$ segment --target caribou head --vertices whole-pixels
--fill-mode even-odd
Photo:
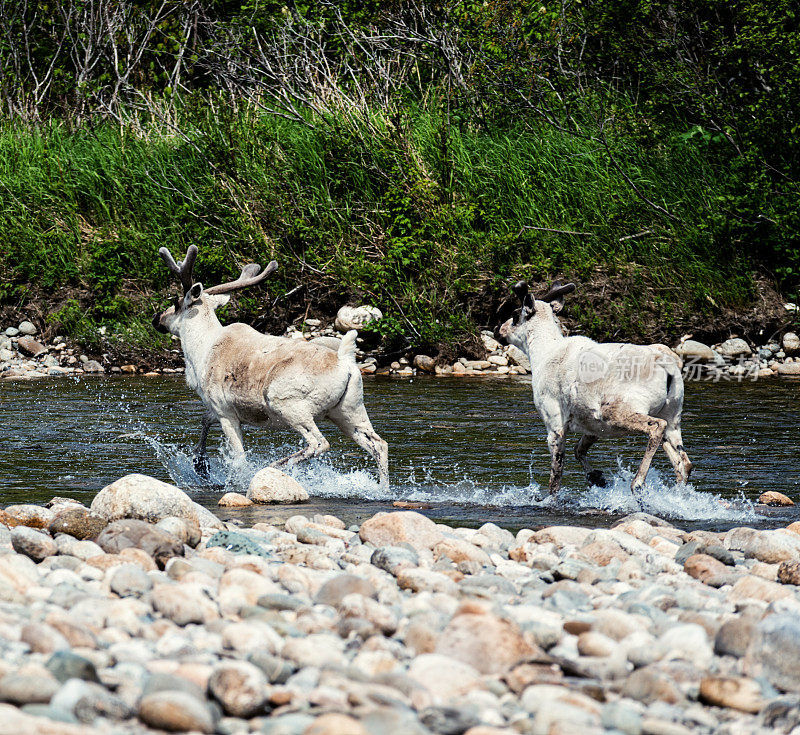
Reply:
[[[183,289],[183,297],[175,296],[171,307],[162,312],[157,312],[153,319],[153,325],[160,332],[178,335],[182,324],[187,320],[211,314],[229,301],[229,293],[238,289],[258,284],[277,269],[277,262],[272,260],[262,272],[259,264],[250,264],[243,267],[240,275],[236,280],[204,289],[202,283],[193,281],[193,270],[198,251],[196,245],[191,245],[182,261],[177,262],[166,247],[160,248],[159,253],[172,274],[176,276]]]
[[[509,319],[499,327],[499,335],[522,350],[527,351],[529,333],[535,333],[542,336],[547,335],[557,338],[563,337],[557,315],[564,307],[564,296],[575,291],[575,284],[555,281],[544,295],[537,300],[530,294],[528,283],[523,280],[515,284],[512,289],[522,306],[516,319]]]

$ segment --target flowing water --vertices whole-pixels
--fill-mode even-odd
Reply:
[[[238,518],[248,524],[272,517],[330,512],[351,523],[391,507],[394,500],[416,501],[429,506],[421,511],[440,521],[476,526],[488,521],[513,529],[559,523],[609,526],[616,518],[639,509],[628,486],[645,448],[643,436],[596,443],[589,456],[610,480],[607,488],[588,488],[569,445],[562,493],[552,498],[546,495],[549,461],[543,427],[532,405],[529,381],[520,379],[365,379],[365,402],[376,430],[390,443],[391,489],[379,488],[373,461],[326,422],[320,427],[332,443],[332,452],[292,471],[313,497],[303,506],[219,509],[215,502],[225,490],[244,491],[256,469],[299,448],[299,438],[294,433],[245,428],[246,461],[231,465],[220,452],[221,438],[213,429],[210,439],[211,478],[205,482],[192,470],[191,451],[200,427],[201,405],[177,375],[156,378],[112,377],[0,383],[0,504],[47,501],[55,495],[72,496],[88,504],[96,491],[124,474],[139,472],[173,482],[226,519]],[[664,453],[658,453],[642,495],[645,511],[673,520],[682,528],[775,527],[800,519],[800,510],[757,507],[754,501],[764,490],[777,490],[795,499],[800,495],[800,454],[797,444],[800,421],[800,382],[768,380],[759,382],[687,383],[683,427],[685,444],[695,467],[690,486],[677,486]]]

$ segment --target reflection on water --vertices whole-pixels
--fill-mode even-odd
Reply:
[[[412,381],[369,379],[365,381],[366,405],[377,431],[390,443],[392,487],[387,491],[378,487],[374,462],[329,424],[321,426],[333,448],[327,456],[296,468],[293,474],[310,492],[313,502],[304,506],[225,511],[223,517],[239,517],[248,522],[274,515],[331,511],[353,523],[400,500],[430,503],[426,513],[438,519],[474,524],[490,521],[510,527],[563,523],[606,525],[618,516],[638,509],[628,487],[644,449],[644,438],[632,437],[595,444],[590,457],[612,480],[607,488],[587,488],[577,462],[568,453],[562,491],[555,499],[546,496],[549,463],[543,427],[532,406],[529,383],[521,379],[416,379]],[[143,472],[191,489],[198,499],[216,510],[216,499],[223,490],[244,490],[256,469],[297,449],[299,438],[290,432],[244,429],[248,460],[232,467],[217,451],[220,441],[212,432],[210,481],[198,477],[192,468],[191,450],[200,428],[201,406],[178,377],[122,378],[69,379],[0,383],[0,503],[44,501],[55,495],[72,495],[86,502],[104,485],[129,472]],[[644,509],[688,527],[724,528],[736,525],[778,526],[800,517],[794,510],[753,508],[752,502],[763,490],[774,489],[796,498],[800,489],[800,465],[796,443],[800,420],[799,383],[773,380],[754,383],[688,383],[682,433],[695,468],[690,486],[676,486],[666,457],[659,452],[643,492]]]

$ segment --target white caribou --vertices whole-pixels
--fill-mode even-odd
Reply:
[[[259,283],[278,267],[274,260],[262,271],[256,263],[245,266],[236,281],[204,289],[201,283],[193,283],[192,272],[197,253],[197,246],[191,245],[183,261],[177,263],[167,249],[162,247],[159,253],[172,273],[180,280],[185,294],[165,311],[155,315],[153,321],[156,329],[179,337],[184,351],[186,383],[198,393],[206,409],[200,438],[195,451],[195,467],[205,469],[205,445],[210,426],[218,421],[232,454],[244,454],[241,424],[285,426],[301,434],[307,445],[302,449],[272,464],[276,467],[288,467],[328,451],[329,444],[315,422],[324,416],[373,457],[378,465],[381,485],[388,485],[388,444],[374,431],[364,406],[362,378],[355,360],[355,330],[346,333],[337,351],[322,345],[263,334],[240,322],[222,326],[214,311],[229,301],[229,291]]]
[[[499,328],[500,335],[523,351],[530,359],[534,404],[546,427],[548,447],[551,455],[550,494],[558,492],[561,483],[566,435],[568,430],[583,433],[575,448],[575,456],[581,463],[590,483],[604,487],[605,481],[601,472],[591,470],[586,452],[598,439],[636,433],[647,434],[648,443],[643,460],[631,483],[631,490],[641,504],[637,492],[644,483],[655,452],[661,443],[681,484],[688,480],[692,465],[683,446],[680,423],[683,404],[684,387],[678,358],[664,345],[642,346],[618,343],[598,343],[584,336],[565,337],[556,316],[563,307],[563,297],[575,290],[574,284],[554,283],[548,292],[536,301],[530,294],[527,283],[522,280],[513,287],[522,304],[517,321],[510,319]]]

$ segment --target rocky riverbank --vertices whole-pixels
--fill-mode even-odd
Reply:
[[[16,505],[0,512],[0,734],[76,735],[149,732],[266,733],[273,735],[486,735],[599,733],[669,735],[796,732],[800,716],[800,524],[766,532],[737,527],[725,533],[687,532],[652,516],[634,513],[609,529],[554,527],[510,532],[489,523],[477,529],[440,526],[414,510],[378,514],[349,529],[337,517],[298,515],[246,529],[221,521],[174,486],[134,474],[103,488],[88,509],[67,498],[54,498],[48,506]]]
[[[116,363],[112,353],[105,353],[93,358],[58,335],[47,345],[36,339],[38,329],[31,321],[24,321],[17,326],[7,327],[0,337],[0,379],[30,379],[53,376],[116,374],[140,374],[151,376],[184,372],[180,366],[153,368],[150,364]],[[672,349],[683,362],[685,378],[691,380],[753,380],[776,376],[800,376],[800,338],[795,332],[785,332],[780,339],[758,346],[739,338],[732,338],[718,344],[707,345],[689,338],[682,338]],[[480,334],[484,355],[480,360],[461,356],[452,363],[423,354],[411,352],[388,362],[381,353],[358,349],[357,356],[362,373],[408,377],[424,374],[439,376],[481,376],[497,378],[530,374],[530,364],[524,353],[515,346],[500,344],[488,330]],[[341,334],[352,328],[360,329],[376,317],[376,309],[361,307],[343,307],[333,324],[324,326],[318,319],[306,319],[300,327],[288,326],[283,335],[289,338],[320,342],[336,350]]]

